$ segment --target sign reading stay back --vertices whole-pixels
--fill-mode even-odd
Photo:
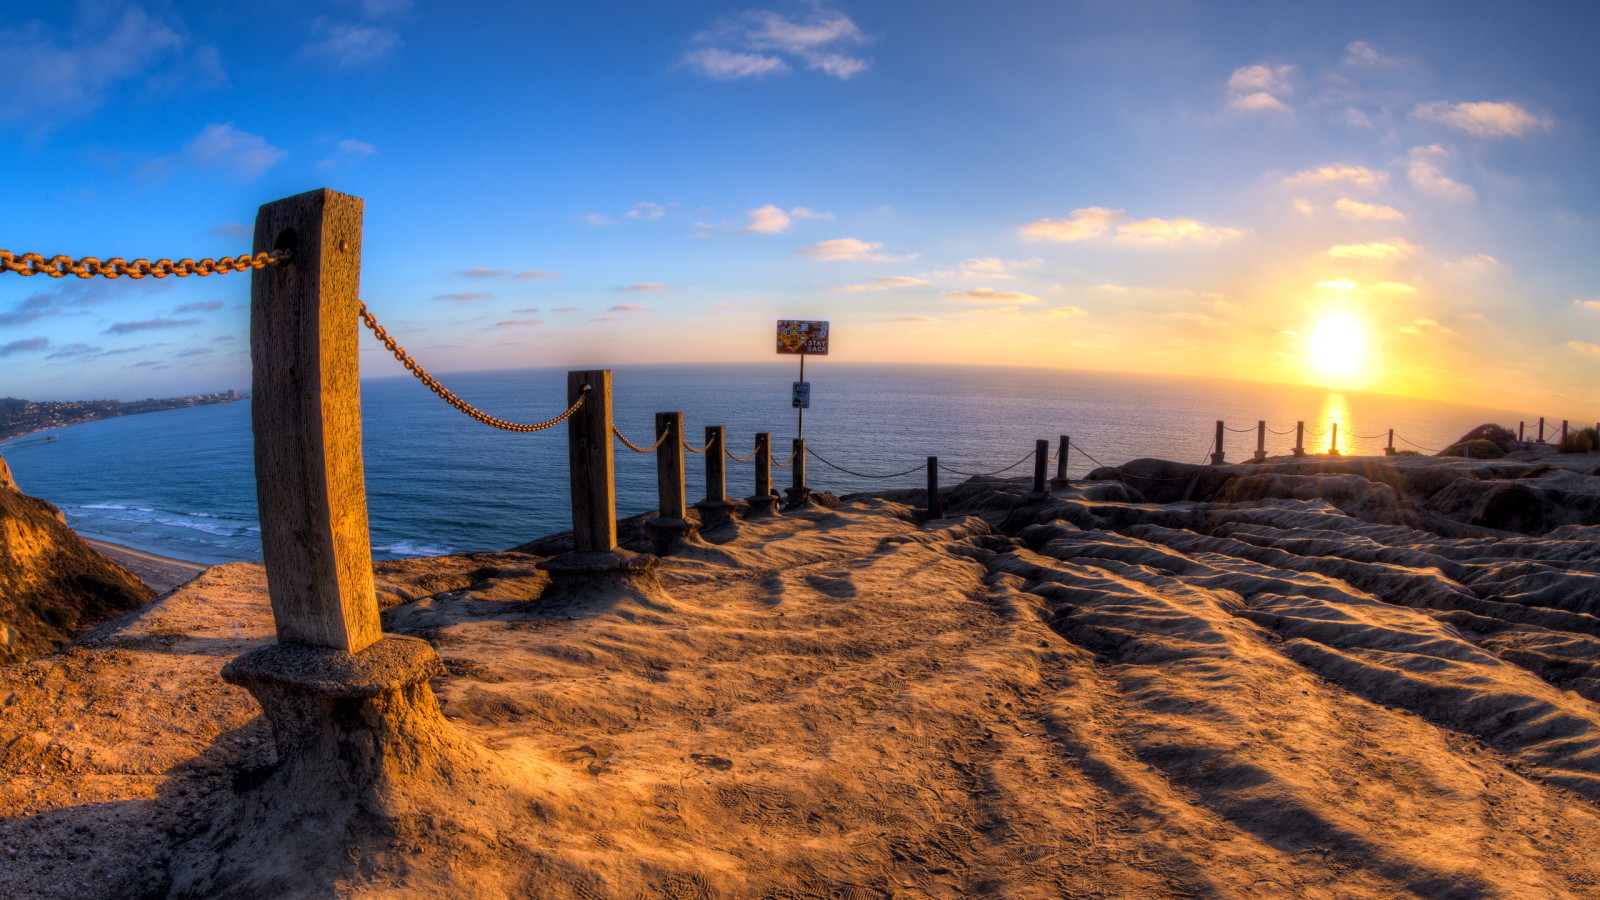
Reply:
[[[825,320],[777,320],[777,354],[828,355],[829,322]]]

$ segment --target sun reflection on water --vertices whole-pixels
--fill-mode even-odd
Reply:
[[[1324,396],[1318,419],[1315,423],[1308,423],[1306,447],[1308,453],[1327,453],[1330,447],[1334,447],[1339,455],[1347,455],[1353,451],[1347,422],[1349,417],[1347,398],[1342,393],[1332,392]],[[1337,443],[1334,441],[1333,428],[1336,423],[1338,427]],[[1318,435],[1314,439],[1311,435],[1312,431]]]

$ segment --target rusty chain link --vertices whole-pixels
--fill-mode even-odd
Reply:
[[[75,259],[61,254],[47,259],[38,253],[26,253],[19,256],[7,250],[0,250],[0,271],[10,271],[26,276],[44,274],[57,279],[72,274],[80,278],[104,277],[113,279],[125,276],[136,280],[149,276],[159,279],[170,276],[187,277],[191,275],[203,276],[258,269],[288,261],[292,254],[287,249],[235,257],[207,258],[198,261],[188,258],[178,260],[160,259],[154,262],[141,258],[129,261],[117,256],[104,261],[94,257]]]
[[[434,393],[461,412],[484,424],[504,430],[521,433],[530,433],[545,430],[566,420],[582,407],[587,398],[590,387],[585,385],[582,393],[575,403],[559,416],[551,420],[535,424],[519,424],[500,419],[484,413],[462,400],[439,383],[409,356],[377,321],[363,302],[359,307],[359,314],[366,325],[401,364]]]
[[[612,424],[612,431],[616,438],[630,449],[638,453],[650,453],[662,446],[671,433],[670,429],[662,433],[656,442],[650,446],[642,448],[632,443],[620,430],[615,424]]]
[[[731,459],[738,462],[748,462],[754,459],[757,454],[759,448],[753,450],[748,456],[742,457],[737,456],[732,453],[731,449],[724,447],[724,451],[726,456]]]
[[[682,443],[682,448],[692,454],[702,454],[710,450],[712,446],[718,443],[717,437],[712,437],[701,449],[696,449],[689,444],[685,439]]]

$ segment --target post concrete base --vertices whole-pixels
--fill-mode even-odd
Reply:
[[[1258,450],[1253,452],[1253,461],[1258,463],[1265,462],[1267,458],[1267,453],[1263,450]]]
[[[647,534],[651,537],[654,553],[658,556],[665,556],[680,551],[685,547],[698,541],[697,536],[700,526],[696,523],[685,519],[662,517],[652,517],[644,522]]]
[[[636,553],[619,548],[608,551],[573,551],[561,554],[537,565],[551,576],[551,583],[535,603],[541,606],[593,607],[597,605],[609,605],[624,599],[655,601],[666,596],[657,574],[659,560],[653,555]]]
[[[1392,456],[1396,455],[1396,449],[1393,447],[1386,447],[1384,450],[1384,456]]]
[[[1295,457],[1304,457],[1306,454],[1304,448],[1299,447],[1292,449],[1292,455]]]
[[[1225,463],[1225,452],[1215,452],[1210,455],[1210,464],[1215,465],[1221,465]]]
[[[754,495],[744,499],[747,507],[746,518],[759,518],[779,515],[777,509],[778,497],[770,495]]]
[[[799,509],[814,505],[811,496],[811,489],[807,487],[793,487],[785,489],[784,510],[791,510]]]
[[[749,504],[744,501],[726,499],[720,500],[704,500],[694,505],[695,509],[699,512],[702,532],[717,529],[732,523],[735,510],[748,508]]]
[[[1053,491],[1070,487],[1071,483],[1070,479],[1062,478],[1051,478],[1048,483],[1049,489]]]
[[[444,718],[428,680],[444,672],[441,660],[427,641],[389,634],[359,653],[291,644],[273,644],[240,656],[222,669],[223,679],[248,689],[265,711],[277,751],[277,763],[265,775],[241,773],[233,802],[220,805],[208,831],[183,846],[173,861],[171,898],[266,898],[332,896],[337,885],[361,881],[361,867],[374,865],[406,844],[427,846],[461,840],[461,835],[493,834],[519,789],[493,756],[459,735]]]

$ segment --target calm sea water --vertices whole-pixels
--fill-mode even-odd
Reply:
[[[1148,456],[1198,463],[1207,459],[1217,418],[1250,432],[1226,434],[1229,460],[1249,458],[1257,419],[1268,421],[1270,454],[1288,453],[1296,420],[1306,421],[1308,449],[1326,450],[1329,424],[1339,422],[1341,453],[1380,453],[1392,427],[1399,447],[1442,448],[1475,425],[1492,420],[1511,426],[1535,415],[1363,393],[1254,383],[1045,369],[841,364],[818,358],[807,365],[813,398],[804,423],[811,448],[831,462],[864,474],[898,473],[936,454],[944,466],[969,472],[1000,470],[1032,453],[1034,439],[1072,436],[1071,476],[1081,476],[1095,466]],[[79,533],[163,554],[204,562],[260,559],[248,403],[240,402],[103,420],[32,435],[0,446],[23,491],[60,506]],[[449,408],[407,375],[363,382],[364,453],[374,556],[384,558],[504,549],[569,526],[565,425],[535,434],[512,434],[482,426]],[[733,453],[748,455],[755,431],[773,432],[775,454],[785,459],[797,424],[790,402],[793,361],[768,364],[640,366],[614,370],[615,422],[637,445],[652,443],[655,411],[683,411],[690,443],[700,446],[705,425],[725,425]],[[565,371],[531,369],[460,374],[442,378],[459,396],[499,417],[519,421],[547,420],[565,407]],[[619,514],[628,515],[655,508],[655,459],[617,446]],[[812,459],[808,481],[813,488],[840,492],[925,485],[923,472],[876,481],[844,474]],[[743,497],[754,490],[750,465],[728,461],[729,495]],[[703,496],[703,457],[690,455],[687,462],[690,500]],[[774,469],[775,486],[788,485],[788,470]],[[1011,474],[1032,473],[1026,462]]]

